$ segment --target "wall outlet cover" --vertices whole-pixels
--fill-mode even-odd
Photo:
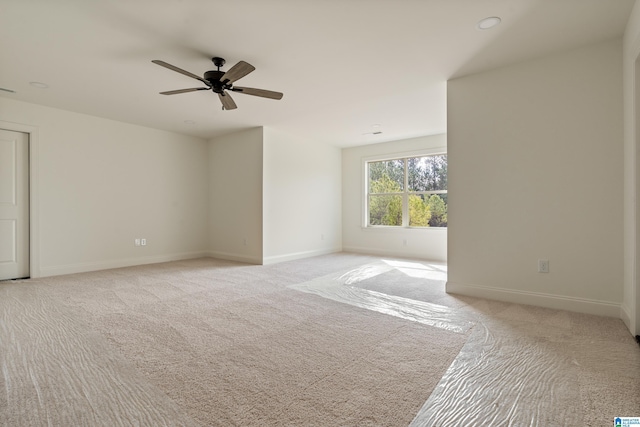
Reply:
[[[538,272],[541,273],[549,273],[549,260],[541,259],[539,259],[538,262]]]

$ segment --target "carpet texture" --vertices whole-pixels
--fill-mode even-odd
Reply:
[[[331,426],[408,426],[467,340],[470,331],[454,332],[356,307],[295,290],[287,287],[363,264],[367,257],[342,255],[270,266],[253,266],[211,259],[202,259],[0,284],[1,344],[0,425],[88,425]],[[417,280],[405,275],[407,283]]]
[[[256,266],[210,259],[193,260],[17,282],[0,282],[0,426],[384,426],[447,427],[453,425],[494,426],[610,426],[616,416],[640,416],[640,349],[621,320],[445,293],[446,265],[341,253],[265,266]]]

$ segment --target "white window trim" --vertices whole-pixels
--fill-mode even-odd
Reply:
[[[432,148],[393,153],[372,155],[372,156],[361,157],[361,229],[370,230],[442,230],[446,231],[448,227],[412,227],[408,225],[396,226],[392,226],[378,225],[372,226],[368,224],[368,191],[367,187],[368,179],[368,171],[367,164],[371,162],[389,160],[393,160],[416,157],[421,157],[447,154],[447,146],[441,146]],[[408,212],[408,206],[404,205],[409,203],[403,196],[403,212]],[[407,184],[406,161],[405,164],[405,189],[407,188]],[[417,195],[426,192],[416,192]]]

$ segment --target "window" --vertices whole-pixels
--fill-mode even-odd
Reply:
[[[366,162],[366,179],[367,183],[366,210],[367,226],[426,227],[447,227],[447,154],[433,155]]]

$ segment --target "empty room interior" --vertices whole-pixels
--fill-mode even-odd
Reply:
[[[231,2],[188,0],[85,2],[78,0],[0,0],[0,426],[593,426],[633,424],[640,413],[640,5],[636,0],[346,0],[342,1],[238,0]]]

